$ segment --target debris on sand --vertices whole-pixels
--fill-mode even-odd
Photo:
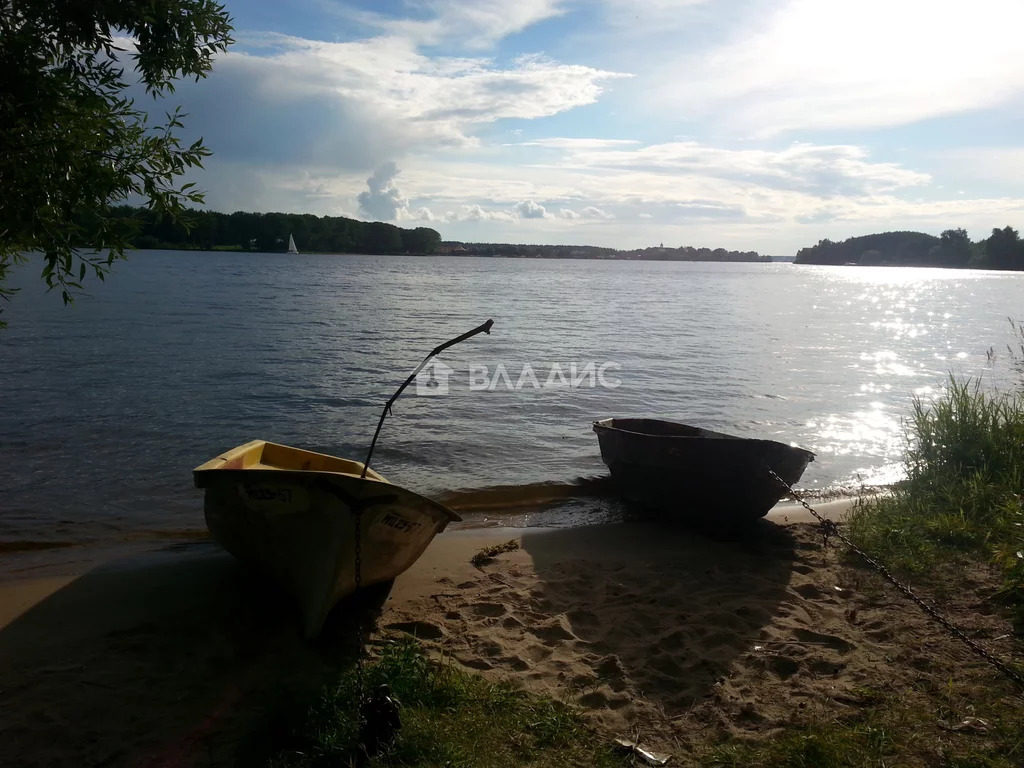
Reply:
[[[489,563],[502,553],[514,551],[520,549],[520,543],[518,539],[513,539],[503,544],[484,548],[474,555],[471,559],[471,563],[475,566],[480,567]]]

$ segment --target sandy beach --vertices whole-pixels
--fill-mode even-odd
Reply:
[[[798,508],[780,507],[740,541],[718,541],[651,521],[559,529],[489,529],[449,531],[438,537],[414,567],[400,577],[378,613],[371,599],[341,604],[316,642],[301,641],[288,599],[249,573],[209,541],[190,541],[89,566],[82,565],[0,583],[0,740],[5,764],[24,766],[192,766],[252,764],[304,713],[304,705],[348,663],[354,648],[354,614],[377,615],[371,644],[402,633],[414,634],[435,653],[485,675],[515,680],[526,687],[579,705],[599,730],[613,736],[639,733],[648,742],[684,757],[696,733],[755,738],[794,720],[858,707],[858,687],[883,685],[910,664],[946,675],[979,667],[955,642],[932,631],[924,616],[890,592],[862,583],[863,573],[845,568]],[[521,547],[477,568],[469,560],[480,548],[514,539]],[[976,613],[974,629],[1000,649],[1001,619]],[[851,502],[821,504],[822,510],[840,516]]]

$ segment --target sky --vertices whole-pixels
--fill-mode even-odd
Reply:
[[[1018,0],[526,0],[224,0],[234,22],[236,44],[217,59],[209,79],[181,84],[167,103],[185,108],[187,137],[202,136],[214,154],[194,177],[212,210],[305,212],[436,228],[445,240],[596,245],[629,248],[694,245],[788,255],[825,237],[836,240],[877,231],[966,229],[977,240],[996,227],[1024,225],[1024,2]]]

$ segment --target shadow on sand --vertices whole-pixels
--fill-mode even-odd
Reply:
[[[794,562],[796,542],[788,528],[762,519],[742,533],[713,537],[660,520],[524,534],[521,544],[531,557],[538,584],[533,589],[532,601],[547,615],[566,617],[565,632],[540,635],[537,640],[551,652],[546,658],[559,667],[560,660],[575,659],[576,663],[561,668],[580,705],[601,711],[629,707],[639,697],[658,704],[670,718],[708,694],[719,678],[725,676],[737,656],[750,650],[784,598]]]
[[[352,663],[356,646],[356,615],[371,626],[387,593],[381,588],[357,601],[340,602],[320,637],[313,644],[302,639],[290,600],[211,545],[200,543],[176,552],[102,566],[67,584],[0,631],[0,690],[5,701],[0,718],[3,763],[21,766],[162,766],[253,765],[269,752],[324,686]]]

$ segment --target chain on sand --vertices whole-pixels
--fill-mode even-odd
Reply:
[[[788,493],[820,523],[827,544],[828,537],[834,536],[841,541],[926,613],[983,659],[1024,690],[1024,678],[1005,663],[993,655],[971,638],[961,629],[915,594],[912,589],[895,578],[888,569],[855,545],[845,536],[836,523],[823,517],[814,509],[787,483],[769,467],[768,472],[787,489]]]

